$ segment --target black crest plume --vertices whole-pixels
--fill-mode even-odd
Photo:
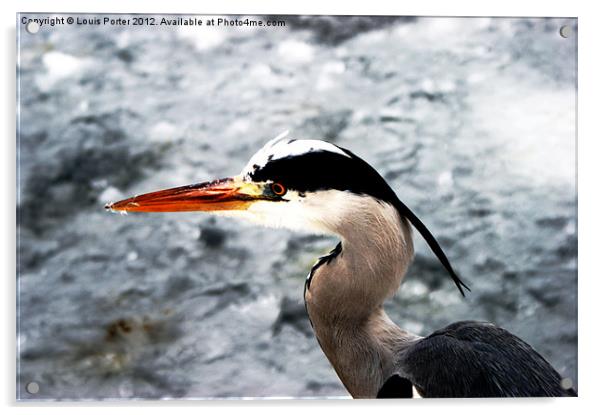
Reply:
[[[312,192],[331,189],[345,191],[372,196],[395,207],[401,217],[407,218],[414,227],[422,236],[447,271],[462,295],[465,296],[464,288],[470,291],[469,287],[460,279],[453,269],[448,259],[436,239],[419,218],[402,202],[380,174],[366,162],[348,150],[337,146],[345,155],[329,151],[312,151],[278,159],[270,160],[265,166],[259,167],[250,174],[251,178],[258,181],[269,180],[277,181],[288,188],[303,192]],[[289,143],[296,141],[291,139]]]

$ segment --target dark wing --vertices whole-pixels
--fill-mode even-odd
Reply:
[[[416,388],[423,397],[528,397],[577,396],[573,389],[564,389],[561,385],[562,378],[550,364],[526,343],[509,332],[490,323],[472,322],[458,322],[437,331],[413,345],[401,354],[399,364],[400,371]]]

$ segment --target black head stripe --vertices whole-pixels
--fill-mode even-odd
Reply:
[[[269,180],[276,181],[288,188],[300,192],[313,192],[321,190],[335,190],[348,191],[359,194],[366,194],[392,204],[397,199],[396,195],[376,170],[367,163],[347,150],[341,149],[350,156],[328,151],[312,151],[298,155],[271,160],[264,166],[250,173],[251,179],[255,181],[265,181]]]

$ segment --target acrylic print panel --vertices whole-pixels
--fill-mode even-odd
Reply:
[[[304,304],[305,278],[318,257],[332,251],[340,237],[257,226],[244,220],[199,212],[110,214],[103,205],[146,192],[236,175],[268,140],[289,129],[289,138],[323,139],[353,152],[374,167],[398,196],[423,221],[471,291],[463,299],[445,269],[418,231],[414,231],[415,257],[401,286],[383,306],[393,322],[420,337],[460,320],[489,321],[514,333],[538,351],[560,374],[563,386],[577,388],[576,80],[577,20],[569,18],[482,18],[271,16],[54,15],[26,13],[17,16],[18,50],[18,400],[55,400],[266,397],[351,397],[315,338]],[[324,191],[340,173],[314,174],[325,166],[305,165],[294,172],[299,188],[305,185]],[[327,201],[316,212],[371,233],[346,210],[351,204]],[[329,291],[329,308],[336,316],[351,301],[343,278],[340,287]],[[352,168],[338,185],[357,190],[364,180]],[[353,366],[359,383],[368,354],[359,354]],[[339,191],[345,198],[372,192],[379,182],[360,191]],[[341,260],[353,245],[347,240],[340,253],[324,270]],[[263,187],[262,197],[275,198],[282,189]],[[382,268],[381,257],[366,247],[366,257]],[[366,290],[377,290],[382,280],[364,280]],[[317,273],[311,287],[323,285],[328,275]],[[386,221],[381,233],[395,235],[395,225]],[[464,378],[458,367],[451,377]],[[291,189],[284,197],[300,196]]]

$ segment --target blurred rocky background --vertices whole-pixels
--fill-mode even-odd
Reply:
[[[577,373],[576,94],[576,20],[562,19],[251,16],[256,19],[285,20],[286,27],[44,26],[33,36],[19,26],[18,259],[18,391],[20,399],[182,398],[229,397],[315,397],[348,396],[315,340],[303,309],[304,278],[317,257],[329,251],[337,242],[335,238],[291,233],[197,213],[116,215],[105,212],[103,204],[134,194],[236,174],[262,144],[288,128],[295,138],[323,138],[354,151],[378,169],[402,198],[430,228],[473,291],[463,300],[426,244],[416,236],[417,258],[397,295],[385,305],[394,322],[421,335],[461,319],[491,320],[525,339],[577,386]],[[38,395],[27,394],[26,385],[34,380],[40,387]],[[573,26],[572,38],[558,35],[561,25]]]

